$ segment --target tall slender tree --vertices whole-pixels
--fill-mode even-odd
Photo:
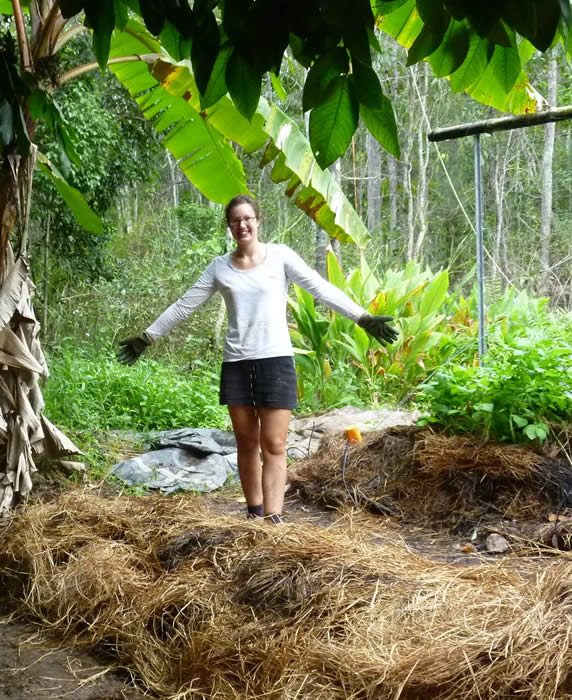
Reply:
[[[556,127],[555,123],[549,123],[544,126],[545,135],[541,169],[541,204],[540,227],[540,254],[542,282],[541,289],[544,294],[550,294],[550,260],[551,232],[553,217],[552,205],[553,199],[553,164],[555,133]],[[551,108],[555,108],[557,104],[557,60],[553,59],[549,62],[548,79],[548,100]]]

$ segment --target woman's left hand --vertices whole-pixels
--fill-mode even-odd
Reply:
[[[368,313],[364,313],[360,318],[357,323],[362,328],[382,344],[392,343],[398,338],[398,332],[392,327],[387,324],[395,319],[391,316],[376,315]]]

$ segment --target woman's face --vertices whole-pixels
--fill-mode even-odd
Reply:
[[[235,206],[231,209],[228,218],[229,228],[233,237],[238,245],[258,241],[258,234],[259,222],[251,205],[246,203]]]

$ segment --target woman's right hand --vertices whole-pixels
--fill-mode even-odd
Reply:
[[[117,360],[123,364],[131,366],[138,360],[148,346],[151,345],[151,339],[145,331],[139,335],[128,338],[119,342],[120,347],[116,353]]]

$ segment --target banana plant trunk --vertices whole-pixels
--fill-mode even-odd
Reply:
[[[17,154],[6,155],[2,164],[0,184],[0,518],[6,517],[15,506],[28,496],[32,488],[33,475],[44,460],[82,453],[42,413],[44,406],[41,383],[49,374],[39,338],[40,327],[34,311],[32,301],[34,290],[26,258],[29,210],[36,150],[32,147],[27,158]],[[15,253],[12,243],[16,237],[18,241]]]

